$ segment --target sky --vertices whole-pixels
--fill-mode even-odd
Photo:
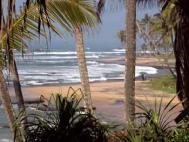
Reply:
[[[103,12],[102,17],[102,24],[96,29],[95,29],[93,33],[89,34],[85,34],[85,44],[86,50],[95,51],[112,51],[112,49],[122,48],[122,46],[117,36],[117,32],[125,28],[125,15],[126,13],[124,7],[112,11],[107,9]],[[53,50],[57,51],[74,51],[75,47],[74,38],[66,34],[61,38],[54,34],[52,34],[52,39],[51,44],[49,49],[53,51]],[[137,7],[137,19],[140,19],[146,14],[152,15],[158,12],[159,12],[159,10],[156,6],[156,8],[145,8],[147,7],[139,6],[141,7]],[[42,48],[46,47],[45,41],[43,40],[36,40],[28,44],[33,48]],[[19,6],[24,0],[17,0],[17,8],[19,8]],[[140,46],[139,40],[136,41],[138,41],[137,46]]]

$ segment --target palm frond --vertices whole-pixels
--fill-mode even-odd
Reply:
[[[34,6],[30,6],[30,7],[27,11],[27,19],[26,17],[25,22],[24,24],[25,13],[22,11],[21,11],[19,16],[15,19],[14,18],[13,24],[12,24],[10,29],[9,30],[9,39],[6,38],[8,38],[7,33],[7,31],[5,31],[3,32],[1,49],[5,49],[7,46],[8,43],[9,45],[11,50],[16,49],[23,52],[27,47],[27,41],[35,38],[38,37],[38,21],[39,15],[37,7],[33,5]],[[45,31],[44,28],[42,33],[41,31],[41,35],[45,37],[47,36]],[[54,27],[52,25],[52,28],[56,31]],[[9,43],[6,41],[9,40]]]
[[[109,9],[112,11],[113,10],[117,10],[121,8],[124,8],[125,2],[125,0],[99,0],[97,4],[97,10],[99,14],[103,14],[101,13],[106,9],[110,10]]]
[[[83,29],[87,29],[87,27],[95,27],[98,22],[98,16],[96,10],[94,9],[95,7],[95,3],[94,1],[86,0],[53,0],[48,2],[47,9],[50,17],[55,20],[60,24],[69,32],[73,32],[75,29],[75,27],[82,27]]]

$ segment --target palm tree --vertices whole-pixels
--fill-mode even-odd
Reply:
[[[1,68],[0,73],[0,88],[1,100],[5,110],[6,116],[7,114],[8,121],[10,128],[12,136],[13,139],[14,135],[14,123],[16,119],[15,118],[14,112],[13,109],[11,102],[10,95],[8,91],[8,90],[5,79]],[[16,139],[20,139],[18,136]],[[19,142],[19,140],[17,141]]]
[[[126,66],[125,71],[125,93],[125,115],[126,122],[130,121],[134,121],[135,105],[135,73],[136,55],[136,0],[127,0],[126,5],[126,12],[127,10],[126,17],[126,32],[127,30],[126,39],[126,46],[125,44],[126,52],[125,61]]]
[[[33,38],[38,37],[38,17],[40,16],[38,11],[36,11],[36,6],[32,5],[25,11],[21,11],[18,17],[17,17],[12,21],[10,26],[7,29],[3,26],[4,22],[1,22],[1,33],[0,35],[1,57],[0,79],[0,83],[1,89],[0,87],[1,95],[1,99],[3,103],[9,122],[9,125],[11,129],[12,134],[14,134],[14,124],[15,116],[13,110],[9,93],[7,87],[6,81],[3,74],[4,64],[9,64],[9,69],[12,73],[13,74],[14,84],[19,85],[16,89],[21,89],[19,78],[16,66],[16,63],[14,58],[13,49],[15,49],[22,52],[27,46],[26,41]],[[22,100],[23,102],[21,107],[19,106],[22,111],[25,110],[24,105],[24,101]],[[3,52],[7,48],[8,46],[9,52]],[[43,29],[40,34],[44,36],[45,35],[43,31]],[[24,97],[20,94],[19,93],[19,97],[23,98]],[[55,32],[55,29],[52,25],[51,27]],[[4,57],[4,53],[7,58],[5,60]],[[27,18],[25,18],[25,14],[27,14]],[[3,3],[1,3],[2,8],[3,7]],[[44,21],[46,25],[47,22]],[[20,91],[22,90],[18,90],[18,92]],[[23,132],[23,130],[20,131]],[[9,63],[4,63],[7,62]],[[17,135],[18,138],[20,139]]]
[[[189,2],[186,0],[180,0],[177,4],[175,1],[175,7],[177,16],[179,19],[179,20],[174,27],[175,31],[174,54],[175,52],[176,64],[177,82],[177,92],[179,99],[183,102],[183,106],[186,111],[189,107],[189,65],[188,59],[189,57],[189,50],[188,48],[189,44],[188,29],[189,29],[187,25],[189,24],[189,14],[188,10]],[[171,5],[168,2],[167,7]]]
[[[189,113],[185,113],[187,110],[188,112],[189,104],[189,61],[188,63],[189,52],[188,46],[189,46],[188,26],[185,26],[189,24],[189,13],[188,8],[189,4],[188,0],[181,0],[177,1],[167,0],[154,0],[153,2],[159,3],[159,4],[163,3],[162,10],[162,15],[165,16],[166,24],[169,30],[174,30],[174,38],[175,36],[174,43],[174,52],[176,61],[175,68],[176,68],[177,80],[176,86],[177,88],[176,92],[178,96],[179,100],[183,102],[183,106],[185,110],[181,113],[179,121]],[[140,2],[146,3],[150,3],[153,1],[145,0],[137,0]]]
[[[175,31],[175,35],[174,50],[176,61],[177,84],[177,93],[179,98],[183,103],[184,101],[183,105],[185,109],[189,107],[189,80],[189,64],[188,59],[189,55],[189,51],[187,47],[189,46],[189,37],[187,34],[188,29],[186,25],[188,25],[189,23],[189,14],[188,10],[189,2],[186,0],[173,1],[171,0],[152,0],[154,1],[148,0],[137,0],[138,3],[145,3],[143,4],[155,2],[159,4],[163,4],[163,10],[166,17],[167,23],[166,23],[170,29]],[[130,10],[129,9],[134,11],[133,8],[135,7],[129,7],[135,4],[134,0],[131,5],[129,5],[129,0],[128,2],[128,11]],[[101,11],[102,6],[103,7],[105,0],[100,0],[99,5]],[[133,89],[134,84],[130,89],[133,90]],[[134,62],[133,58],[131,62]],[[167,12],[167,8],[168,10],[170,12]],[[186,116],[187,112],[184,116]],[[131,82],[133,82],[132,79]]]
[[[10,127],[11,133],[13,138],[14,136],[14,125],[13,127],[15,119],[15,118],[12,105],[11,102],[10,96],[8,90],[4,76],[2,69],[3,69],[3,63],[2,59],[3,55],[2,48],[1,49],[1,56],[0,73],[0,88],[1,100],[3,105],[5,109],[5,111],[8,117],[8,122]],[[1,18],[0,39],[2,39],[3,32],[4,28],[3,15],[3,9],[4,1],[2,0],[1,3],[1,8],[0,6],[1,12]],[[2,40],[0,40],[1,46],[2,44]]]
[[[13,138],[14,136],[14,127],[15,117],[13,109],[11,102],[10,95],[8,91],[8,90],[5,78],[4,77],[3,70],[2,72],[3,68],[3,64],[4,62],[2,60],[3,55],[2,48],[1,49],[1,56],[0,73],[0,94],[2,95],[0,95],[2,103],[4,107],[6,115],[7,115],[8,121],[10,128],[12,136]],[[2,39],[4,27],[3,16],[3,9],[4,1],[2,0],[0,4],[1,4],[0,10],[1,8],[1,18],[0,39]],[[16,137],[16,141],[20,141],[20,138],[18,137]],[[0,44],[2,45],[2,40],[0,40]]]
[[[84,40],[83,35],[83,31],[87,30],[87,27],[94,27],[97,22],[97,17],[96,13],[94,9],[94,2],[89,0],[81,0],[77,1],[75,0],[71,2],[72,1],[66,0],[56,0],[52,1],[49,1],[47,5],[48,11],[50,14],[51,12],[50,16],[53,15],[56,20],[57,21],[69,32],[70,32],[75,35],[76,46],[78,61],[79,70],[80,74],[82,89],[84,96],[85,104],[88,110],[92,112],[92,104],[90,87],[87,67],[85,55]],[[61,21],[64,20],[66,16],[67,16],[69,20],[66,24]],[[69,13],[65,13],[65,7],[70,8],[70,9]],[[73,8],[77,9],[77,12],[73,11]]]
[[[91,111],[92,111],[92,103],[90,87],[89,80],[88,71],[86,62],[85,53],[84,42],[82,29],[78,27],[78,28],[75,29],[75,36],[76,44],[77,56],[79,68],[80,76],[81,80],[82,90],[84,94],[84,98],[86,107]]]
[[[8,16],[6,25],[7,29],[6,38],[6,43],[7,41],[6,48],[7,48],[6,51],[8,51],[7,54],[9,61],[9,68],[11,75],[11,79],[12,79],[15,91],[15,93],[17,100],[18,108],[21,110],[25,110],[23,95],[22,93],[21,86],[17,69],[16,62],[14,58],[14,56],[13,49],[16,47],[12,48],[10,44],[11,43],[11,39],[12,37],[12,42],[17,42],[14,38],[15,35],[9,33],[10,29],[13,30],[12,28],[13,22],[14,24],[15,12],[15,0],[8,0],[7,6],[7,10]],[[45,14],[46,12],[46,2],[44,1],[36,1],[38,5],[37,4],[39,10],[41,11],[37,14],[41,15],[37,17],[40,17],[43,21],[43,18],[41,18],[44,12]],[[29,8],[31,4],[31,2],[30,0],[26,0],[25,12],[24,17],[22,15],[22,18],[26,18],[28,13],[27,12],[27,8]],[[3,24],[3,19],[4,15],[3,14],[3,7],[1,10],[1,21]],[[40,32],[40,30],[39,28],[41,24],[41,21],[40,24],[38,23],[38,32]],[[3,0],[1,4],[2,8],[4,5]],[[22,30],[24,26],[22,23]],[[4,26],[0,27],[3,28],[4,28]],[[1,35],[3,34],[1,31]],[[20,36],[22,37],[22,35],[19,35]],[[46,19],[48,20],[47,17]],[[19,32],[18,30],[17,33]],[[37,21],[39,22],[39,20]],[[18,34],[16,35],[18,36]],[[21,46],[20,44],[19,46]],[[16,48],[18,48],[17,46]]]
[[[127,39],[121,39],[126,43],[125,46],[126,51],[125,58],[125,66],[126,64],[125,71],[124,85],[125,91],[125,118],[126,122],[135,120],[134,119],[135,107],[135,69],[136,51],[136,0],[126,0],[126,8],[125,6],[126,12],[126,25],[125,30],[126,34],[125,38]],[[107,0],[100,0],[98,4],[98,11],[101,12],[105,4],[105,1]]]
[[[25,110],[23,95],[22,93],[21,86],[18,74],[16,63],[14,57],[13,48],[11,48],[10,44],[11,43],[7,44],[6,50],[7,52],[7,56],[9,60],[9,67],[8,67],[10,71],[11,75],[11,80],[13,81],[13,85],[14,87],[15,93],[17,100],[18,107],[20,111]],[[7,31],[6,29],[7,35],[6,33],[7,37],[7,42],[11,42],[8,40],[10,40],[10,36],[14,37],[13,36],[15,35],[10,35],[9,30],[10,32],[11,25],[13,25],[15,13],[14,8],[15,2],[14,0],[12,1],[8,0],[7,8],[8,16],[6,25]]]

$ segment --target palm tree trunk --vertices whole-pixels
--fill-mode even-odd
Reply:
[[[12,50],[10,46],[9,46],[10,44],[8,43],[7,46],[7,54],[9,62],[9,69],[11,73],[11,79],[12,79],[15,91],[15,93],[17,101],[18,107],[20,111],[24,111],[25,109],[23,96],[20,83],[19,77],[16,64],[14,57],[13,48]],[[9,31],[11,24],[12,26],[13,16],[15,15],[14,10],[15,0],[9,1],[11,0],[8,0],[7,10],[8,14],[7,23],[7,40],[8,38],[7,42],[8,42],[10,42],[9,39]]]
[[[0,24],[1,24],[0,27],[0,37],[2,37],[4,24],[3,25],[4,12],[3,10],[4,0],[1,0],[0,5],[0,21],[1,19]]]
[[[189,45],[188,28],[189,27],[185,26],[189,24],[189,16],[187,16],[181,15],[183,16],[176,28],[175,44],[174,51],[176,60],[176,64],[177,82],[177,94],[180,100],[183,101],[183,106],[184,108],[188,108],[189,106],[189,51],[188,49]]]
[[[9,39],[10,35],[9,30],[12,25],[13,19],[14,14],[15,16],[14,6],[15,8],[15,0],[8,0],[7,7],[7,14],[8,12],[7,21],[7,26],[6,24],[7,32],[6,30],[7,36],[7,41],[6,54],[9,64],[9,70],[11,71],[11,75],[13,82],[15,90],[15,92],[16,96],[19,101],[18,106],[20,110],[21,107],[25,110],[23,100],[23,98],[21,90],[21,86],[19,86],[20,84],[17,70],[15,62],[13,55],[13,52],[10,46],[10,41]],[[17,133],[13,135],[16,137],[16,141],[20,142],[22,141],[22,137],[21,139],[20,134]],[[15,133],[13,126],[11,126],[10,127],[14,134]],[[15,123],[15,120],[11,119],[10,124],[11,125],[11,123]],[[24,130],[23,127],[22,127],[21,131],[23,134]],[[22,102],[20,103],[20,99],[22,96]],[[11,104],[11,100],[8,100],[8,99],[4,101],[10,101]],[[8,88],[7,90],[7,95],[8,93]],[[3,73],[2,76],[3,78]],[[9,98],[10,99],[10,95]],[[6,102],[8,103],[10,102]],[[21,103],[22,103],[23,103],[22,105]],[[9,107],[8,109],[10,109]]]
[[[75,34],[76,46],[78,62],[80,75],[81,80],[82,90],[84,94],[84,96],[85,104],[88,110],[91,111],[92,111],[92,105],[91,94],[89,80],[87,67],[85,55],[84,43],[83,38],[83,34],[81,28],[76,28],[75,30]]]
[[[17,68],[15,58],[14,60],[14,56],[12,52],[13,51],[9,51],[11,52],[11,57],[12,55],[9,67],[11,74],[11,79],[13,82],[13,84],[14,88],[17,101],[17,104],[20,111],[25,111],[25,110],[24,100],[21,88],[21,86],[20,82]]]
[[[3,107],[4,105],[5,112],[7,117],[11,132],[13,138],[14,136],[14,125],[13,127],[15,120],[15,118],[13,108],[11,102],[10,94],[9,94],[5,78],[4,77],[2,70],[3,63],[2,62],[4,61],[1,61],[0,65],[0,96],[2,103]],[[5,1],[1,0],[0,4],[1,12],[1,21],[0,25],[1,23],[0,36],[0,44],[2,47],[2,37],[4,24],[3,21],[3,17],[4,13],[3,10],[4,2]],[[2,60],[3,56],[2,54],[1,56],[1,60]],[[1,50],[1,55],[2,53],[2,52]]]
[[[127,0],[126,5],[126,29],[127,33],[126,40],[126,53],[125,62],[126,66],[125,71],[125,83],[124,81],[125,87],[125,114],[126,124],[128,121],[132,121],[134,120],[135,106],[135,71],[136,49],[136,0]]]
[[[12,136],[13,137],[15,136],[14,133],[15,132],[14,129],[15,118],[13,108],[12,106],[10,97],[6,83],[6,81],[3,74],[2,70],[0,70],[0,94],[1,100],[5,110],[6,116],[7,114],[8,121],[10,128]],[[18,137],[16,138],[18,142],[20,142]]]

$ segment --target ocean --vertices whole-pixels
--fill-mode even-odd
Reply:
[[[6,117],[2,106],[0,106],[0,142],[11,142],[10,139],[10,133],[9,128],[3,127],[6,126],[7,126],[7,118]]]
[[[78,69],[76,52],[72,51],[66,52],[36,52],[25,54],[23,58],[21,54],[17,54],[17,60],[18,70],[20,77],[21,84],[24,86],[42,85],[57,84],[76,83],[80,82],[79,69]],[[98,81],[117,80],[124,79],[124,69],[125,67],[123,63],[124,60],[119,60],[124,57],[124,50],[114,49],[110,52],[86,52],[87,63],[88,67],[90,82]],[[144,72],[147,74],[156,74],[158,70],[152,67],[142,66],[136,66],[136,77],[140,76],[140,74]]]

